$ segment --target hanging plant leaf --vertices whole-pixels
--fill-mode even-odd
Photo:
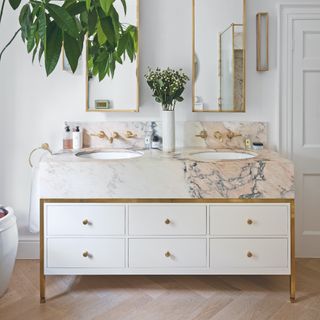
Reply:
[[[124,10],[125,16],[127,12],[127,9],[126,0],[121,0]]]
[[[79,58],[81,54],[81,50],[77,41],[77,40],[72,37],[71,37],[66,33],[64,33],[64,40],[63,44],[66,56],[69,63],[72,71],[73,73],[76,71],[78,64]]]
[[[71,36],[75,38],[79,37],[78,36],[78,29],[76,23],[74,19],[64,8],[54,4],[48,3],[47,2],[46,7],[47,9],[59,28],[63,31],[67,33]]]
[[[11,6],[14,10],[18,8],[21,2],[21,0],[9,0],[9,2]]]
[[[52,72],[55,68],[59,60],[62,44],[62,32],[60,28],[58,26],[55,21],[51,21],[48,26],[47,28],[46,37],[45,60],[45,67],[47,75],[51,74]]]
[[[113,5],[114,0],[100,0],[100,3],[101,7],[105,14],[106,15],[108,16],[109,15],[109,11],[111,7],[112,3]]]

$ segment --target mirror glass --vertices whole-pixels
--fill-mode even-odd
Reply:
[[[193,0],[193,111],[202,112],[245,112],[245,50],[246,36],[245,32],[246,28],[245,23],[245,0]]]
[[[135,112],[139,111],[139,81],[138,77],[139,73],[139,50],[137,50],[136,58],[131,61],[127,54],[123,60],[122,64],[116,63],[116,66],[113,77],[108,75],[101,81],[88,70],[88,66],[87,64],[86,87],[87,93],[86,110],[89,112]],[[114,1],[113,5],[119,15],[119,20],[124,28],[130,25],[136,26],[139,33],[139,0],[126,0],[126,15],[124,12],[122,1]]]

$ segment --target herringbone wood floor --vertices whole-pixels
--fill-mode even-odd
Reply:
[[[266,319],[309,320],[320,319],[320,260],[312,259],[297,260],[297,303],[293,304],[289,303],[288,277],[280,276],[87,276],[83,277],[63,276],[51,276],[47,278],[47,304],[39,304],[38,289],[39,285],[38,278],[39,261],[18,260],[8,293],[0,301],[0,319],[47,320],[77,319],[136,320],[245,320],[253,319],[262,320]]]

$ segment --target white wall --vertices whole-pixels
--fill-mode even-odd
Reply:
[[[109,114],[85,113],[85,82],[83,77],[70,75],[61,71],[60,67],[47,79],[44,70],[36,61],[34,65],[19,37],[6,53],[0,64],[0,151],[0,203],[13,206],[18,217],[21,239],[29,236],[27,230],[29,191],[31,172],[27,162],[29,151],[43,142],[48,142],[54,148],[60,147],[64,120],[91,121],[100,120],[143,120],[159,118],[159,107],[152,99],[147,85],[143,82],[141,86],[141,106],[139,114]],[[177,120],[216,120],[265,121],[270,123],[270,138],[272,146],[278,144],[277,129],[276,93],[277,79],[276,50],[276,31],[277,25],[276,8],[277,0],[247,0],[248,31],[247,64],[247,114],[199,114],[191,112],[191,83],[189,83],[185,96],[185,102],[177,107]],[[141,0],[141,74],[146,71],[147,66],[181,67],[191,76],[191,23],[192,11],[191,0]],[[268,11],[270,15],[270,71],[265,73],[256,73],[255,68],[255,14],[260,11]],[[18,27],[18,15],[7,6],[0,30],[0,48]],[[287,0],[287,2],[305,2],[301,1]]]

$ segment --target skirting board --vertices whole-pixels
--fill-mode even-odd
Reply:
[[[17,259],[39,259],[40,257],[39,244],[39,240],[37,239],[21,239],[18,244]]]

